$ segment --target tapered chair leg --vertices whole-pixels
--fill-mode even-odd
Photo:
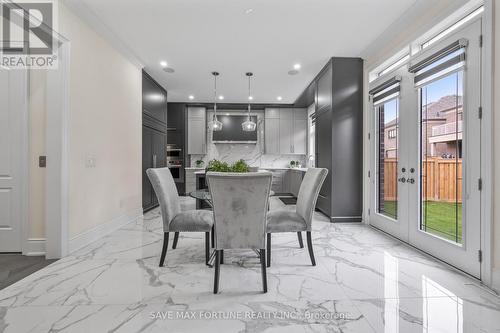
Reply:
[[[173,242],[172,249],[176,249],[178,241],[179,236],[179,232],[175,232],[174,234],[174,238]]]
[[[215,237],[214,226],[212,226],[211,235],[211,245],[213,249],[215,246]]]
[[[311,260],[312,266],[316,266],[316,264],[313,249],[311,236],[311,232],[309,231],[306,232],[307,236],[307,243],[309,255]]]
[[[164,232],[164,238],[162,251],[160,259],[159,267],[161,267],[163,266],[167,251],[169,239],[169,234],[168,232]]]
[[[260,249],[260,254],[261,270],[262,274],[263,292],[266,293],[267,293],[267,280],[266,263],[266,259],[265,261],[266,255],[266,250],[264,249]]]
[[[302,236],[301,232],[297,232],[298,239],[300,248],[303,248],[304,247],[303,242]]]
[[[206,265],[209,265],[210,247],[210,232],[206,232],[205,235],[205,253]]]
[[[216,250],[215,262],[214,277],[214,294],[217,294],[219,290],[220,269],[220,258],[221,250]]]
[[[267,263],[267,267],[270,267],[271,265],[271,233],[267,233]]]
[[[220,250],[220,264],[224,264],[224,250]]]

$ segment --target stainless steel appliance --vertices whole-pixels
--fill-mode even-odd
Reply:
[[[167,166],[170,170],[175,182],[181,183],[184,182],[184,167],[182,149],[172,145],[167,145]]]

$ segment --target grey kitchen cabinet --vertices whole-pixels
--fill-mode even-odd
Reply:
[[[280,131],[279,130],[280,123],[279,119],[270,118],[266,118],[265,121],[265,154],[279,154],[280,150],[279,142],[280,144],[279,135]]]
[[[198,155],[206,154],[206,138],[207,134],[206,129],[206,109],[203,107],[188,107],[188,135],[187,133],[188,140],[187,149],[187,153],[191,155],[194,154],[200,154]]]
[[[158,205],[157,199],[146,172],[150,168],[161,168],[166,166],[167,120],[167,91],[143,70],[142,81],[143,82],[142,89],[142,110],[143,108],[142,117],[142,202],[144,211],[150,210]],[[153,100],[148,97],[152,95],[159,96],[159,98]]]
[[[293,118],[291,117],[282,116],[282,114],[286,112],[290,112],[287,110],[283,110],[280,112],[279,127],[279,150],[280,154],[293,154]]]
[[[284,169],[278,169],[274,170],[271,170],[272,174],[272,184],[271,189],[276,193],[289,193],[289,182],[287,178],[288,178],[288,170]]]
[[[186,194],[188,194],[193,191],[196,190],[196,177],[195,172],[204,170],[202,169],[204,168],[190,168],[185,170],[185,190]]]
[[[363,176],[362,171],[363,159],[363,61],[359,58],[337,58],[333,57],[320,73],[316,81],[317,86],[315,131],[316,139],[316,167],[327,168],[329,172],[319,193],[316,207],[328,216],[334,222],[360,222],[362,217],[363,189]],[[346,90],[350,91],[350,95],[345,95]]]
[[[302,181],[304,175],[303,171],[291,169],[289,172],[289,178],[288,176],[289,182],[289,192],[293,194],[296,198],[298,195]]]
[[[269,108],[265,110],[265,150],[266,154],[300,154],[305,155],[307,152],[307,113],[306,109],[276,108]]]

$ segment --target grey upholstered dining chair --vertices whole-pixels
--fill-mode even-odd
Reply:
[[[296,211],[282,210],[277,210],[269,212],[267,219],[267,266],[270,267],[271,257],[271,234],[285,232],[298,232],[300,247],[303,247],[302,243],[301,232],[306,230],[307,238],[307,242],[308,250],[312,265],[315,266],[316,264],[312,245],[311,232],[312,219],[320,189],[329,171],[324,168],[309,168],[306,173],[303,179],[299,190],[296,207]]]
[[[214,216],[215,244],[216,253],[215,258],[214,294],[218,293],[219,287],[221,257],[225,249],[252,249],[258,251],[260,259],[264,292],[267,292],[267,281],[265,260],[266,256],[265,244],[266,224],[266,218],[268,211],[268,199],[273,175],[269,172],[223,173],[208,172],[207,179],[212,199]]]
[[[155,191],[160,206],[163,223],[164,238],[161,256],[159,266],[162,267],[164,262],[167,251],[169,238],[169,232],[175,232],[177,237],[178,232],[205,232],[205,261],[208,265],[210,246],[209,248],[210,233],[213,223],[213,212],[205,210],[192,210],[181,212],[180,202],[176,186],[170,171],[168,168],[157,168],[155,169],[147,169],[146,172]],[[176,239],[173,240],[176,244]]]

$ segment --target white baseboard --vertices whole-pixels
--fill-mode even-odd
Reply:
[[[72,237],[69,241],[69,252],[70,254],[79,249],[98,240],[99,239],[128,224],[136,221],[143,216],[143,212],[142,207],[138,209],[130,212],[120,217],[114,219],[110,221],[97,226],[76,236]]]
[[[46,253],[46,247],[45,249],[46,239],[44,238],[29,238],[26,243],[26,247],[23,252],[24,255],[29,256],[44,256]]]
[[[497,292],[500,292],[500,269],[493,269],[492,276],[492,283],[491,288]]]

